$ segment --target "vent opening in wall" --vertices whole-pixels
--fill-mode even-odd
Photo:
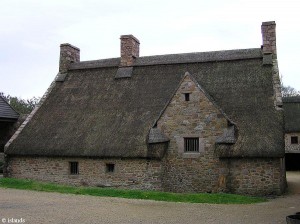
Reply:
[[[184,152],[199,152],[199,138],[184,138]]]
[[[106,165],[106,172],[110,173],[114,172],[115,168],[115,164],[109,163],[107,164]]]
[[[79,162],[69,162],[70,172],[71,175],[75,175],[79,174],[78,163]]]
[[[185,96],[185,101],[190,101],[190,93],[186,93],[184,94]]]
[[[291,136],[291,144],[298,144],[298,136]]]

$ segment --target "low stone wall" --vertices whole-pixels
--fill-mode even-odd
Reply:
[[[159,161],[152,160],[130,159],[101,159],[79,158],[58,158],[54,157],[50,158],[44,157],[12,157],[8,162],[7,170],[10,177],[31,179],[42,181],[54,182],[55,183],[75,185],[84,185],[104,187],[124,188],[129,189],[158,190],[161,190],[161,165]],[[79,174],[75,175],[70,175],[70,162],[74,162],[78,162]],[[107,172],[106,164],[115,164],[114,172]]]
[[[198,192],[209,193],[224,192],[228,192],[228,189],[226,187],[225,178],[228,172],[224,176],[224,170],[227,171],[226,163],[218,160],[220,159],[212,157],[209,153],[205,153],[198,158],[182,158],[174,156],[170,157],[164,161],[164,165],[163,184],[163,188],[168,191],[185,193],[183,192]]]
[[[265,159],[261,158],[253,159],[225,159],[211,158],[208,163],[207,158],[189,158],[180,160],[175,158],[171,160],[165,161],[134,159],[103,159],[81,158],[14,157],[8,160],[8,176],[18,178],[32,179],[41,181],[72,185],[78,186],[82,185],[130,189],[153,190],[179,192],[222,192],[253,195],[269,195],[274,194],[278,195],[282,194],[285,188],[285,173],[283,167],[282,159],[277,158],[271,159]],[[78,162],[79,175],[70,175],[70,162]],[[114,172],[108,172],[105,164],[115,164]]]
[[[205,158],[207,155],[199,159],[176,159],[168,160],[164,165],[163,188],[168,191],[177,192],[202,192],[213,193],[220,192],[233,193],[247,195],[255,195],[259,196],[270,195],[281,195],[284,191],[286,187],[286,182],[283,159],[277,158],[252,158],[254,159],[238,158],[221,159],[210,157],[212,158]]]
[[[239,159],[230,159],[228,162],[230,168],[229,171],[227,181],[227,187],[230,192],[239,194],[260,195],[280,195],[284,192],[286,185],[286,181],[284,164],[283,159],[277,158],[263,158],[251,159],[241,158]]]

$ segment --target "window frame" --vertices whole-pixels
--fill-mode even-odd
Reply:
[[[184,137],[184,145],[183,149],[184,153],[199,153],[200,151],[200,142],[199,137]]]

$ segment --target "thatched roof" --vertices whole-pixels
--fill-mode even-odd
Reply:
[[[297,96],[293,97],[287,97],[283,98],[284,117],[285,121],[285,132],[287,133],[296,132],[300,132],[300,96]]]
[[[143,57],[137,58],[131,69],[119,70],[120,58],[73,63],[66,76],[58,80],[45,101],[37,111],[31,120],[6,150],[6,154],[15,155],[87,156],[108,157],[147,157],[147,144],[149,133],[153,140],[165,141],[164,136],[152,128],[174,93],[185,73],[189,72],[194,78],[206,91],[220,108],[236,126],[238,134],[231,156],[274,157],[284,155],[282,112],[274,108],[274,93],[272,81],[272,66],[264,66],[261,48],[253,49],[197,53]],[[230,131],[225,136],[227,141],[233,138]]]
[[[3,99],[4,98],[0,96],[0,121],[10,121],[14,122],[19,119],[19,114]]]

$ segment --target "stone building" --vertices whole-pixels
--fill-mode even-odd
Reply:
[[[121,36],[121,57],[108,59],[89,61],[80,61],[80,49],[69,44],[61,44],[59,73],[36,108],[6,145],[6,176],[79,185],[170,191],[175,192],[227,192],[256,195],[281,194],[285,186],[283,115],[277,62],[275,22],[264,22],[262,26],[263,45],[259,48],[139,57],[139,40],[131,35]]]
[[[285,123],[285,142],[286,162],[286,166],[287,170],[300,170],[300,163],[299,165],[300,157],[300,96],[297,96],[293,97],[287,97],[283,98],[284,117]]]
[[[4,153],[4,147],[7,142],[14,133],[17,121],[18,121],[19,115],[3,98],[4,97],[0,96],[0,173],[2,173],[3,162],[4,156],[3,151]]]
[[[14,127],[16,122],[18,121],[19,115],[3,98],[4,97],[0,96],[0,153],[3,153],[5,144],[10,138],[13,135],[14,131]]]

